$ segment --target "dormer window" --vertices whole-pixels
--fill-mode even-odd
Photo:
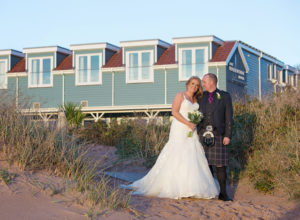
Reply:
[[[152,82],[154,81],[153,72],[152,66],[153,64],[153,52],[152,50],[149,50],[145,51],[130,51],[126,53],[126,82],[129,83]]]
[[[192,76],[197,76],[201,78],[202,78],[202,76],[208,72],[208,68],[207,64],[208,60],[207,48],[203,47],[199,47],[195,48],[180,48],[179,51],[179,80],[187,80]]]
[[[52,74],[53,58],[51,57],[41,57],[37,58],[33,58],[29,59],[29,87],[48,87],[53,86],[53,78]]]
[[[90,54],[77,55],[76,66],[76,85],[86,85],[101,84],[102,82],[101,70],[102,62],[102,53],[98,53],[96,54],[92,53],[94,54]]]
[[[5,60],[0,60],[0,89],[7,89],[7,61]]]

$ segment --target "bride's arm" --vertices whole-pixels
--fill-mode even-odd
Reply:
[[[172,106],[172,115],[179,121],[186,125],[192,130],[194,130],[196,127],[197,126],[193,123],[187,120],[181,115],[179,111],[180,109],[181,104],[184,98],[182,93],[177,93],[173,101]]]

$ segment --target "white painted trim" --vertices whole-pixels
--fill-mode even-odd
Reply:
[[[4,62],[5,69],[3,70],[5,70],[4,73],[5,77],[5,81],[3,87],[0,83],[0,90],[5,89],[9,88],[8,87],[8,80],[6,79],[8,79],[7,75],[8,77],[7,71],[8,73],[8,63],[7,59],[0,59],[0,62]]]
[[[25,72],[14,72],[12,73],[8,73],[7,76],[9,78],[19,77],[23,77],[27,76],[27,73]]]
[[[204,59],[205,69],[203,75],[207,73],[208,73],[208,51],[207,47],[191,47],[189,48],[179,48],[179,59],[178,64],[179,68],[178,73],[178,80],[181,81],[185,81],[189,79],[187,78],[183,78],[182,75],[182,69],[181,65],[182,51],[185,50],[192,50],[192,76],[196,75],[195,74],[195,70],[196,66],[195,63],[196,58],[195,51],[198,49],[204,50]]]
[[[62,105],[64,105],[65,101],[64,102],[65,98],[65,78],[63,73],[62,75]]]
[[[11,56],[8,56],[8,71],[7,72],[11,70]]]
[[[19,57],[23,57],[21,58],[25,57],[25,53],[24,55],[22,52],[11,49],[7,49],[9,50],[0,50],[0,56],[11,55],[12,55]]]
[[[220,66],[225,66],[228,64],[225,62],[209,62],[208,65],[209,67]]]
[[[220,45],[223,45],[224,43],[224,41],[219,38],[216,37],[212,35],[213,36],[202,36],[188,37],[174,38],[172,39],[172,43],[177,44],[192,43],[209,42],[214,42]]]
[[[153,58],[153,50],[140,50],[136,51],[126,51],[126,83],[150,83],[154,82],[154,76],[153,63],[154,65]],[[129,66],[129,54],[134,54],[132,53],[137,53],[138,55],[138,79],[136,80],[130,80],[129,77],[129,69],[128,64]],[[141,66],[142,58],[142,53],[150,53],[150,78],[147,80],[142,80],[142,64]]]
[[[212,42],[209,43],[210,49],[210,51],[209,60],[213,59],[212,58]]]
[[[115,85],[115,72],[112,72],[112,106],[114,106],[114,97],[115,93],[114,92],[115,88],[114,83]]]
[[[103,53],[88,53],[86,54],[76,54],[76,61],[75,78],[75,85],[77,86],[94,85],[101,85],[102,83],[102,67]],[[79,77],[78,74],[79,68],[78,70],[79,64],[79,57],[81,57],[82,56],[87,56],[87,58],[88,82],[82,83],[83,82],[78,82]],[[91,66],[91,56],[99,56],[99,81],[97,82],[90,82]]]
[[[257,49],[241,41],[239,41],[239,42],[241,46],[241,48],[242,48],[246,50],[251,53],[256,54],[254,55],[260,56],[260,52],[264,53],[263,54],[262,58],[269,61],[275,63],[273,64],[278,64],[278,65],[283,67],[284,65],[284,63],[282,61],[278,60],[274,57],[272,57],[272,56],[265,53],[264,52]]]
[[[167,104],[167,70],[165,67],[164,72],[164,82],[165,80],[164,87],[164,94],[165,92],[164,97],[164,104]]]
[[[120,47],[114,45],[106,42],[102,42],[104,43],[97,43],[81,44],[74,44],[70,45],[70,49],[74,51],[74,50],[78,51],[76,50],[89,50],[93,49],[91,50],[100,49],[107,49],[105,48],[115,51],[119,51],[120,49]]]
[[[296,68],[289,65],[285,65],[284,68],[285,69],[289,70],[293,72],[296,72],[298,70]]]
[[[28,57],[26,53],[25,56],[25,71],[28,71]]]
[[[29,64],[28,73],[28,88],[38,88],[49,87],[53,87],[53,56],[46,56],[42,57],[32,57],[28,59]],[[32,60],[40,60],[40,68],[39,72],[40,76],[39,76],[42,82],[43,68],[43,59],[50,59],[50,84],[45,84],[31,85],[31,72],[32,64],[31,66]]]
[[[258,81],[259,85],[259,99],[261,102],[262,98],[262,90],[261,86],[262,88],[261,75],[261,59],[263,55],[261,51],[259,58],[258,56],[258,79],[259,83]]]
[[[73,69],[69,69],[67,70],[55,70],[51,71],[53,72],[53,75],[62,75],[62,74],[66,75],[75,74],[75,70]]]
[[[69,55],[73,53],[69,50],[65,48],[58,46],[50,46],[48,47],[41,47],[25,48],[23,49],[23,53],[27,54],[28,53],[40,53],[55,52],[59,52],[64,54],[68,54]]]
[[[125,67],[114,67],[110,68],[112,67],[108,67],[106,68],[102,68],[102,72],[104,73],[113,72],[113,71],[116,72],[121,72],[125,71]]]
[[[246,60],[243,52],[241,48],[240,43],[238,45],[238,50],[244,66],[246,73],[250,72],[249,71],[249,67]]]
[[[133,112],[139,110],[145,110],[160,109],[164,109],[170,111],[172,106],[172,104],[160,104],[156,105],[134,105],[114,106],[106,106],[86,107],[82,107],[82,109],[80,109],[84,112],[95,111],[102,111],[113,112],[111,111],[118,112]],[[59,110],[59,108],[40,108],[39,110],[29,109],[22,109],[21,111],[25,113],[30,113],[49,112],[58,112]]]
[[[125,47],[131,47],[148,46],[156,46],[158,45],[167,48],[171,46],[172,45],[164,41],[157,39],[151,39],[149,40],[145,40],[129,41],[122,41],[120,42],[120,46],[124,48]]]
[[[154,63],[158,62],[157,61],[157,46],[155,46],[154,51]]]
[[[178,63],[178,47],[176,43],[175,46],[175,62]]]
[[[153,65],[153,69],[155,70],[164,69],[174,69],[178,68],[178,64],[167,64],[163,65]]]

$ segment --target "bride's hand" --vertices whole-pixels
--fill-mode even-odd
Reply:
[[[191,122],[190,123],[189,121],[188,126],[192,131],[196,128],[196,124],[195,124]]]

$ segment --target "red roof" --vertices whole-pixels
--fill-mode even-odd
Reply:
[[[163,53],[159,58],[155,65],[162,65],[169,64],[173,64],[177,63],[175,61],[175,45],[173,45],[171,46],[163,52]]]
[[[16,72],[25,72],[25,58],[21,58],[21,59],[9,72],[9,73]]]
[[[224,62],[226,61],[236,42],[237,41],[228,41],[223,43],[225,44],[219,47],[210,61],[211,62]]]
[[[57,66],[55,70],[66,70],[71,69],[73,68],[72,63],[73,56],[71,55],[67,55],[69,56],[66,56],[64,60]]]
[[[122,49],[118,52],[117,52],[114,54],[113,55],[104,66],[104,68],[120,67],[124,66],[122,64]]]

